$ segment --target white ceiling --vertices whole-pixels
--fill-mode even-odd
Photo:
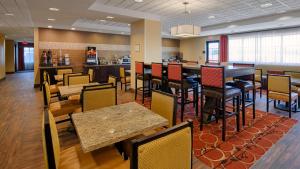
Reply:
[[[47,27],[49,24],[55,28],[64,29],[70,29],[74,27],[78,30],[111,33],[130,33],[130,27],[128,24],[142,18],[158,20],[162,21],[162,31],[163,35],[168,35],[170,31],[170,27],[185,22],[183,11],[184,11],[183,0],[145,0],[141,3],[137,3],[133,0],[0,0],[0,32],[3,32],[8,38],[18,40],[28,40],[33,38],[33,27]],[[255,20],[263,23],[262,18],[269,18],[273,20],[267,22],[276,22],[275,26],[270,23],[271,27],[280,27],[278,23],[283,22],[282,27],[295,26],[295,22],[289,22],[277,19],[283,16],[288,16],[291,12],[294,18],[300,18],[300,4],[300,0],[189,0],[190,4],[187,9],[192,11],[191,16],[192,23],[203,27],[205,30],[202,35],[221,33],[220,29],[226,29],[230,28],[230,32],[247,31],[246,29],[239,30],[238,27],[246,25],[252,29],[260,29]],[[271,3],[273,5],[262,9],[261,4]],[[58,12],[49,11],[50,7],[60,8]],[[107,15],[116,17],[110,20],[105,18]],[[55,21],[48,21],[48,17],[56,19]],[[15,16],[7,16],[6,13],[13,13]],[[215,19],[209,19],[209,16],[215,16]],[[100,21],[102,19],[108,20],[106,22]],[[218,32],[213,30],[218,28]],[[269,17],[274,14],[273,18]]]

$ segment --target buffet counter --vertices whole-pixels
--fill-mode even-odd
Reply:
[[[95,73],[95,77],[94,82],[105,83],[108,81],[109,74],[110,75],[117,77],[119,80],[120,74],[120,67],[124,67],[126,71],[127,70],[130,70],[130,64],[116,64],[98,65],[89,65],[85,64],[83,67],[85,73],[89,72],[88,71],[88,69],[93,69]]]

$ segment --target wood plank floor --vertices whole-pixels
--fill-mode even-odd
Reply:
[[[0,81],[0,169],[40,169],[44,168],[44,164],[42,148],[41,133],[41,116],[43,108],[42,97],[41,92],[37,89],[33,89],[33,72],[28,72],[26,73],[19,73],[7,75],[6,80]],[[300,121],[296,126],[264,155],[252,168],[259,169],[263,168],[267,169],[271,168],[278,169],[300,169]],[[59,133],[62,150],[79,143],[74,133],[69,131],[69,124],[59,124]],[[121,103],[129,99],[133,99],[133,94],[119,91],[118,96],[118,103]],[[261,98],[258,98],[257,109],[265,111],[265,97]],[[194,159],[194,169],[203,169],[207,167],[198,160]],[[283,112],[276,110],[271,106],[270,111],[276,113],[287,116],[287,112]],[[300,113],[293,114],[293,118],[300,120]]]

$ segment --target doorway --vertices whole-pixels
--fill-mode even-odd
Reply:
[[[18,54],[17,61],[18,65],[17,67],[17,71],[30,71],[34,69],[34,47],[33,43],[29,43],[19,42],[18,45]]]

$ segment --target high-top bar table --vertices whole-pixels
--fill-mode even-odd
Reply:
[[[150,131],[154,129],[168,125],[168,120],[155,113],[141,105],[135,102],[129,102],[131,103],[122,104],[114,106],[78,113],[73,114],[72,118],[77,134],[79,138],[82,149],[85,153],[96,150],[100,148],[114,144],[131,138],[142,134],[147,131]]]

